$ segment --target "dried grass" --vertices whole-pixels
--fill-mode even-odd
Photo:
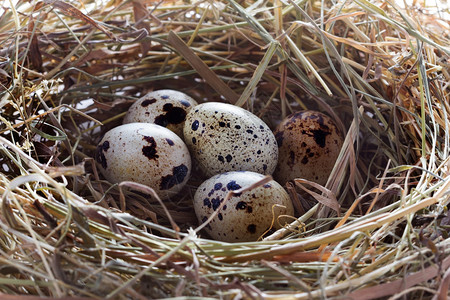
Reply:
[[[402,9],[390,2],[357,0],[344,2],[282,1],[108,1],[65,2],[58,0],[20,1],[13,7],[7,0],[0,7],[0,179],[1,208],[0,221],[0,293],[32,296],[138,299],[171,297],[301,299],[351,297],[355,299],[382,298],[447,299],[449,277],[450,217],[448,212],[450,125],[450,45],[449,8],[442,3],[438,15],[418,6]],[[293,223],[257,242],[229,244],[208,239],[200,230],[190,207],[195,189],[203,179],[195,173],[182,195],[161,205],[147,189],[128,183],[113,186],[99,176],[92,156],[103,133],[120,123],[128,107],[148,90],[171,88],[186,92],[200,101],[223,101],[242,106],[260,116],[273,128],[289,112],[306,108],[320,110],[332,116],[346,134],[345,143],[327,185],[308,198],[300,190],[312,187],[301,179],[288,188],[298,209],[306,211]]]

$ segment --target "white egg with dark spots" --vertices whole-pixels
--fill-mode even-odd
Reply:
[[[246,110],[236,106],[222,103],[208,102],[197,106],[188,112],[184,128],[184,139],[194,159],[204,174],[210,176],[230,171],[252,171],[263,174],[272,174],[276,166],[278,158],[278,149],[275,137],[267,125],[258,117]]]
[[[156,90],[158,91],[153,91],[138,99],[129,109],[124,118],[123,124],[138,122],[153,123],[165,127],[175,132],[178,136],[182,137],[185,118],[189,110],[193,107],[197,105],[197,102],[192,98],[184,93],[173,90]]]
[[[132,181],[146,185],[154,189],[157,194],[162,198],[167,198],[174,195],[181,190],[189,178],[191,170],[191,160],[189,152],[186,146],[179,136],[168,129],[155,124],[145,123],[131,123],[118,126],[107,132],[97,146],[96,156],[96,160],[100,165],[100,171],[108,181],[115,183],[119,183],[123,181]]]
[[[274,178],[283,185],[288,181],[298,178],[306,179],[317,183],[321,185],[325,185],[336,161],[343,143],[343,139],[339,130],[331,118],[319,112],[313,111],[300,111],[289,116],[279,124],[274,132],[279,146],[279,160],[278,165],[274,173]]]
[[[226,202],[218,213],[205,228],[206,232],[214,239],[229,242],[236,242],[255,241],[261,238],[264,233],[271,228],[271,223],[277,229],[293,220],[289,216],[293,216],[294,210],[292,203],[289,196],[282,186],[273,180],[265,184],[233,196]],[[206,221],[221,205],[229,191],[233,191],[250,186],[264,178],[264,175],[253,172],[245,171],[234,171],[216,175],[207,180],[200,185],[197,190],[194,197],[194,209],[200,224]]]

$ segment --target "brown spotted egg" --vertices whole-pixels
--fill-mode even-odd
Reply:
[[[129,123],[114,128],[107,132],[97,146],[96,156],[96,160],[100,165],[100,171],[109,182],[118,183],[124,181],[134,181],[148,186],[154,189],[157,194],[162,198],[167,198],[179,192],[186,183],[190,175],[191,167],[191,160],[189,152],[183,141],[173,132],[166,128],[155,124],[145,123]]]
[[[317,183],[321,185],[325,185],[336,161],[343,143],[343,139],[339,130],[331,118],[319,112],[313,111],[301,111],[290,115],[280,123],[274,132],[279,148],[279,159],[277,167],[274,174],[274,178],[283,185],[288,181],[298,178],[306,179]]]
[[[226,202],[218,213],[205,228],[206,232],[214,239],[229,242],[234,242],[257,241],[273,224],[276,229],[292,220],[287,216],[292,216],[294,212],[293,206],[289,196],[282,186],[273,180],[265,184],[233,196]],[[264,178],[264,175],[248,171],[234,171],[214,176],[202,183],[198,188],[194,196],[194,209],[200,224],[204,222],[217,210],[224,200],[229,191],[233,191],[250,186]]]
[[[275,138],[268,126],[259,118],[243,108],[228,104],[213,102],[208,102],[197,106],[189,111],[187,115],[184,130],[184,138],[193,158],[203,173],[207,176],[211,176],[230,171],[252,171],[263,174],[272,174],[276,166],[278,158],[278,150]]]
[[[174,132],[182,138],[184,122],[188,111],[193,107],[197,105],[197,102],[189,96],[179,91],[165,89],[150,92],[136,101],[129,109],[124,118],[123,124],[138,122],[142,122],[153,123],[161,126],[166,127]]]

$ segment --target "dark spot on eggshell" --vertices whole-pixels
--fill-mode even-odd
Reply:
[[[219,126],[221,127],[225,127],[226,125],[226,123],[224,122],[219,122]]]
[[[104,141],[102,145],[102,150],[106,152],[107,152],[110,147],[110,145],[109,141]]]
[[[169,96],[167,95],[162,95],[161,98],[164,99],[169,99]]]
[[[247,206],[247,213],[251,214],[253,210],[251,206]]]
[[[189,101],[185,100],[180,100],[180,102],[183,106],[188,107],[192,106],[191,105]]]
[[[174,107],[172,103],[168,103],[163,106],[163,110],[167,113],[159,115],[155,119],[155,124],[165,127],[170,124],[178,124],[182,123],[185,119],[186,115],[186,111],[182,108],[178,107]]]
[[[230,190],[237,190],[241,188],[241,186],[240,185],[235,182],[237,181],[232,180],[234,181],[230,181],[227,185],[227,189]]]
[[[223,220],[223,216],[220,212],[218,215],[218,218],[221,222]],[[225,235],[225,234],[224,233],[224,235]]]
[[[326,144],[326,136],[332,134],[328,131],[325,131],[321,129],[317,129],[319,130],[311,130],[314,139],[317,144],[322,148],[324,148]]]
[[[241,126],[239,125],[235,125],[236,130],[237,129],[241,129]]]
[[[308,162],[308,157],[306,156],[304,156],[301,161],[302,164],[307,164]]]
[[[174,144],[174,143],[171,139],[167,138],[166,139],[167,143],[171,146],[175,145]]]
[[[264,184],[263,187],[266,188],[270,188],[273,186],[271,184],[267,183],[268,184]]]
[[[290,151],[289,154],[289,160],[288,165],[292,167],[293,166],[295,165],[295,153],[294,151]]]
[[[263,164],[263,171],[266,171],[267,169],[267,165],[265,164]]]
[[[178,184],[183,182],[188,173],[188,167],[183,164],[180,165],[172,168],[172,173],[173,174],[162,177],[160,187],[161,190],[165,190],[169,189]]]
[[[109,148],[109,143],[110,142],[106,141],[102,144],[97,146],[97,148],[95,154],[95,160],[101,165],[103,169],[106,169],[107,167],[107,161],[105,156],[103,152],[104,151],[106,152]],[[107,147],[104,146],[107,145]],[[106,151],[105,149],[106,147]],[[106,143],[108,144],[105,144]]]
[[[223,185],[221,184],[223,183],[216,183],[214,186],[214,190],[216,190],[216,191],[221,189]]]
[[[245,210],[247,207],[247,203],[243,201],[239,201],[236,205],[236,210]]]
[[[143,139],[144,140],[151,145],[147,146],[144,146],[142,149],[143,155],[150,159],[155,159],[155,160],[160,156],[156,154],[158,153],[157,152],[156,148],[157,146],[156,142],[153,137],[148,136],[144,136]]]
[[[211,202],[209,198],[205,198],[203,201],[203,205],[209,207],[207,208],[211,208]]]
[[[224,162],[225,161],[223,156],[221,154],[220,156],[219,154],[218,159],[220,162]]]
[[[319,113],[317,114],[308,114],[305,116],[305,120],[311,119],[312,120],[320,125],[324,125],[324,122],[323,115]]]
[[[256,233],[256,225],[254,224],[250,224],[249,226],[248,224],[247,231],[252,234]]]
[[[149,99],[145,99],[145,100],[141,102],[141,106],[144,107],[146,107],[150,105],[151,104],[155,103],[157,100],[155,98],[151,98]]]
[[[194,132],[195,131],[198,129],[199,125],[199,121],[197,120],[196,120],[192,123],[191,128]]]
[[[225,157],[225,158],[228,163],[231,162],[231,161],[233,157],[229,154]]]
[[[253,130],[249,129],[245,131],[248,132],[246,133],[253,134]]]
[[[211,200],[213,210],[215,211],[219,207],[221,202],[222,202],[220,198],[221,197],[217,197]]]
[[[195,144],[196,144],[197,141],[195,137],[192,137],[192,143]]]

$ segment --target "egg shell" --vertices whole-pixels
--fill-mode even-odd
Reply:
[[[155,124],[145,123],[129,123],[114,128],[107,132],[98,144],[96,154],[96,160],[100,165],[100,171],[109,182],[118,183],[124,181],[134,181],[148,186],[154,189],[157,194],[163,199],[174,195],[181,190],[189,178],[191,170],[191,160],[189,152],[183,141],[174,133],[166,128]]]
[[[306,179],[317,183],[321,185],[325,185],[336,161],[343,143],[343,139],[339,130],[331,118],[317,111],[301,111],[290,115],[280,123],[274,132],[279,148],[279,158],[278,165],[274,173],[274,178],[283,185],[288,181],[298,178]]]
[[[263,174],[272,174],[276,166],[278,158],[278,149],[275,137],[269,127],[259,118],[245,109],[229,104],[209,102],[197,106],[188,112],[184,128],[184,138],[194,160],[205,175],[209,177],[218,174],[230,171],[252,171]]]
[[[289,196],[282,186],[272,179],[267,183],[250,190],[241,193],[230,198],[218,214],[205,228],[206,232],[214,239],[229,242],[234,242],[257,241],[271,226],[273,220],[274,222],[274,227],[279,228],[278,224],[284,225],[292,220],[285,215],[292,216],[295,212]],[[248,171],[235,171],[216,175],[202,183],[198,188],[194,196],[194,207],[199,223],[205,222],[215,210],[216,211],[224,200],[229,191],[237,190],[251,185],[264,178],[264,175]]]
[[[153,123],[167,128],[173,131],[183,139],[183,128],[186,115],[191,108],[197,105],[197,102],[192,98],[184,93],[178,91],[165,89],[150,92],[136,101],[129,109],[126,114],[123,121],[124,124],[137,122]]]

